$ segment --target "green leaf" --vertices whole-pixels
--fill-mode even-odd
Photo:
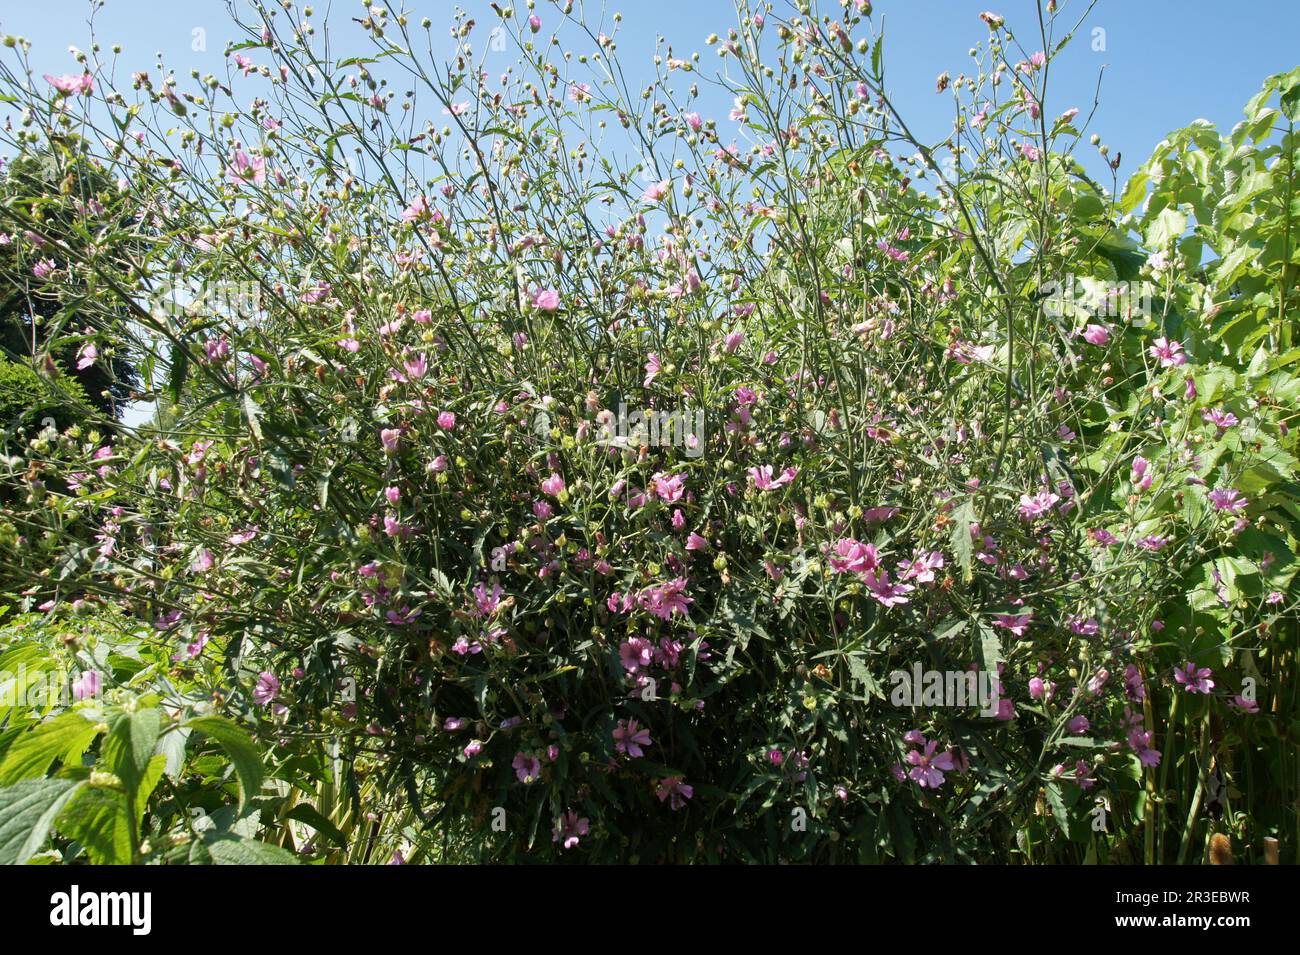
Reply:
[[[962,577],[965,582],[971,582],[973,575],[973,547],[970,530],[971,526],[976,520],[973,502],[968,499],[961,504],[954,514],[950,540],[952,549],[962,570]]]
[[[299,862],[291,853],[280,847],[256,840],[222,835],[206,845],[213,864],[222,865],[295,865]]]
[[[1069,815],[1060,786],[1055,782],[1050,782],[1046,788],[1047,800],[1054,818],[1064,834],[1069,837]]]
[[[84,785],[84,780],[56,779],[28,779],[0,790],[0,865],[12,865],[23,864],[44,845],[55,818]]]
[[[1145,236],[1147,247],[1158,250],[1164,249],[1169,242],[1181,236],[1187,228],[1188,216],[1174,208],[1167,208],[1161,210],[1147,228]]]
[[[263,442],[264,438],[261,425],[262,409],[248,392],[243,395],[244,408],[251,431],[259,443]]]
[[[324,836],[341,848],[347,848],[348,844],[347,837],[328,819],[324,816],[314,807],[306,803],[300,803],[287,813],[287,818],[291,819],[309,826],[319,834]]]
[[[39,724],[30,731],[19,736],[8,749],[0,766],[0,785],[8,785],[21,780],[44,776],[55,759],[59,759],[65,764],[75,764],[100,732],[96,724],[88,720],[79,712],[70,712]]]
[[[103,745],[102,762],[105,768],[119,777],[129,793],[134,794],[140,789],[150,769],[161,727],[161,711],[155,707],[116,714],[110,722],[109,734]]]
[[[93,864],[123,865],[133,863],[131,828],[126,794],[114,788],[84,786],[64,811],[55,824],[60,834],[84,844]]]
[[[191,719],[186,725],[207,735],[219,744],[229,757],[240,782],[241,788],[241,808],[260,791],[264,773],[259,751],[247,733],[228,719],[218,716],[207,716]]]

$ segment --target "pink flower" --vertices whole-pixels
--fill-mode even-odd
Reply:
[[[46,73],[43,78],[57,90],[64,95],[71,95],[77,93],[88,95],[94,90],[94,77],[87,71],[80,76],[68,75],[54,76]]]
[[[879,570],[866,572],[863,577],[864,583],[873,597],[886,608],[910,602],[904,595],[915,589],[910,585],[890,582],[888,572],[881,567]]]
[[[1252,699],[1248,699],[1243,695],[1239,694],[1230,701],[1230,705],[1248,714],[1253,715],[1258,714],[1259,710],[1258,703]]]
[[[1018,637],[1023,637],[1031,623],[1034,611],[1028,611],[1020,614],[1000,614],[993,616],[993,625],[1006,629]]]
[[[518,752],[512,761],[512,765],[520,782],[527,784],[532,782],[540,777],[541,761],[535,757],[529,756],[522,752]]]
[[[503,591],[500,584],[494,582],[490,593],[484,583],[480,582],[474,587],[472,592],[474,596],[477,609],[480,614],[490,616],[497,611]]]
[[[404,359],[403,367],[409,379],[413,381],[421,379],[427,374],[428,368],[428,364],[426,356],[421,354],[413,358]]]
[[[1235,489],[1231,488],[1216,488],[1207,495],[1208,499],[1216,509],[1232,514],[1239,512],[1247,506],[1248,502],[1245,496]]]
[[[231,156],[227,172],[228,178],[237,183],[252,183],[259,186],[264,183],[266,178],[265,163],[265,158],[261,156],[255,156],[251,157],[241,149],[236,148]]]
[[[1189,693],[1196,693],[1209,694],[1216,684],[1210,679],[1213,671],[1209,668],[1197,668],[1194,662],[1188,662],[1181,668],[1176,670],[1174,675],[1176,682],[1184,686]]]
[[[670,180],[666,179],[651,185],[645,189],[641,197],[644,202],[656,203],[662,200],[668,193],[670,186]]]
[[[943,555],[937,551],[926,554],[918,552],[913,560],[901,562],[898,567],[900,578],[904,580],[914,580],[918,583],[932,583],[935,579],[935,571],[941,569],[945,566]]]
[[[72,686],[72,693],[75,700],[89,699],[97,697],[101,690],[101,674],[97,671],[89,670],[83,672],[78,680]]]
[[[426,218],[430,215],[431,210],[426,196],[422,194],[416,196],[400,215],[403,222],[411,222]]]
[[[567,850],[573,848],[579,843],[580,837],[587,835],[589,831],[589,821],[586,817],[579,818],[575,811],[569,810],[561,818],[554,829],[553,842],[562,842],[562,849]],[[530,19],[536,20],[535,16]]]
[[[656,788],[656,795],[660,801],[669,800],[671,808],[674,812],[685,807],[685,801],[693,798],[693,787],[684,783],[682,776],[671,776],[661,779]]]
[[[653,659],[653,645],[649,640],[642,637],[633,637],[620,645],[620,660],[625,670],[631,673],[650,665]]]
[[[1104,346],[1109,343],[1111,335],[1110,329],[1106,325],[1088,324],[1083,333],[1083,338],[1089,343],[1096,346]]]
[[[690,129],[697,132],[702,128],[703,122],[699,114],[694,112],[683,114],[682,118]]]
[[[1203,420],[1208,423],[1213,423],[1220,433],[1238,424],[1239,422],[1235,415],[1222,409],[1218,408],[1211,409],[1207,408],[1202,411]]]
[[[84,370],[94,364],[98,357],[98,352],[94,342],[85,342],[78,351],[78,360],[76,366],[78,370]]]
[[[31,270],[35,277],[44,279],[54,272],[57,268],[57,264],[54,260],[46,258],[38,260]]]
[[[682,497],[684,492],[684,479],[682,475],[676,475],[666,476],[661,473],[657,473],[651,479],[651,486],[655,495],[667,503],[674,503]]]
[[[542,492],[558,499],[561,494],[565,491],[565,483],[562,477],[557,473],[553,473],[541,482],[541,488]]]
[[[280,682],[274,673],[270,671],[264,671],[259,676],[252,695],[253,701],[260,706],[266,706],[277,698],[280,688]]]
[[[646,373],[642,386],[648,388],[651,384],[653,380],[661,370],[662,366],[656,353],[648,353],[646,362],[644,368]]]
[[[773,465],[763,465],[749,468],[747,472],[753,480],[756,488],[760,490],[774,490],[791,482],[798,473],[798,469],[793,467],[786,468],[780,477],[773,479]]]
[[[1066,728],[1071,734],[1076,735],[1086,732],[1090,727],[1090,722],[1085,715],[1078,715],[1067,722]]]
[[[534,295],[532,302],[533,307],[541,311],[550,313],[558,310],[561,303],[559,292],[551,288],[538,290]]]
[[[1044,490],[1032,497],[1024,494],[1021,495],[1019,509],[1022,519],[1028,521],[1036,519],[1046,513],[1060,500],[1059,496],[1049,491]]]
[[[1162,337],[1155,340],[1149,351],[1153,358],[1157,359],[1162,367],[1172,367],[1184,365],[1187,360],[1182,344]]]
[[[828,561],[833,572],[838,573],[854,572],[863,573],[876,569],[879,565],[878,552],[871,543],[864,544],[856,539],[844,538],[835,544]]]
[[[381,442],[386,453],[392,454],[397,451],[399,441],[401,433],[399,429],[382,429],[380,433]]]
[[[615,743],[616,750],[633,758],[640,758],[644,755],[641,747],[651,745],[652,741],[649,731],[643,727],[639,727],[636,720],[620,721],[612,733]]]
[[[213,554],[208,548],[202,548],[194,559],[191,565],[191,570],[195,573],[205,573],[213,568],[215,561]]]
[[[695,532],[691,532],[688,536],[685,548],[688,551],[708,551],[710,546],[707,540]]]
[[[689,618],[689,606],[694,599],[685,595],[687,580],[682,576],[671,581],[644,589],[637,597],[637,602],[640,607],[662,620],[670,620],[673,615],[678,614]]]
[[[734,331],[725,336],[723,345],[724,351],[728,354],[733,354],[744,339],[744,333],[739,331]]]
[[[1132,463],[1130,479],[1139,491],[1149,489],[1155,474],[1149,470],[1150,462],[1139,454]]]
[[[913,749],[906,756],[906,761],[914,767],[908,772],[908,776],[922,788],[936,789],[945,782],[945,773],[956,769],[951,753],[945,752],[935,755],[937,745],[935,741],[926,742],[922,736],[916,743],[924,746],[924,752]]]
[[[1129,731],[1127,740],[1130,747],[1138,757],[1141,765],[1151,767],[1157,767],[1161,760],[1161,752],[1151,748],[1152,734],[1135,727]]]
[[[456,424],[456,416],[453,412],[447,411],[443,411],[438,415],[437,422],[440,428],[450,431],[454,429]]]

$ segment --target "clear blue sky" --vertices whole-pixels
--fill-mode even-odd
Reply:
[[[1077,105],[1085,114],[1091,106],[1099,72],[1105,67],[1100,106],[1092,129],[1123,156],[1121,182],[1168,131],[1204,117],[1226,131],[1241,118],[1241,108],[1267,74],[1291,69],[1300,62],[1300,0],[1100,0],[1084,30],[1054,70],[1054,100],[1047,105],[1052,114]],[[949,100],[933,94],[935,77],[945,69],[955,74],[969,67],[968,48],[988,35],[977,14],[987,8],[1003,15],[1026,46],[1036,32],[1035,0],[875,0],[876,14],[885,16],[887,61],[892,91],[914,130],[925,139],[940,139],[951,123]],[[123,65],[133,69],[149,69],[158,50],[183,78],[190,68],[220,70],[223,46],[233,35],[224,0],[108,0],[96,17],[100,45],[123,44]],[[712,70],[718,58],[702,44],[709,32],[723,33],[734,21],[731,0],[629,0],[608,6],[625,14],[618,52],[631,80],[646,77],[657,33],[663,32],[679,56],[699,49],[703,66]],[[33,58],[40,71],[71,71],[67,45],[88,46],[88,0],[1,0],[0,31],[21,34],[34,42]],[[360,2],[315,2],[317,21],[328,8],[340,57],[358,28],[348,20],[362,14]],[[452,5],[444,0],[407,0],[411,14],[449,23]],[[484,25],[495,19],[484,0],[467,0],[462,4]],[[1084,147],[1079,157],[1095,175],[1103,169],[1093,150]],[[193,30],[206,30],[206,53],[192,50]],[[1105,51],[1093,51],[1093,27],[1105,30]],[[1084,0],[1062,0],[1063,10],[1079,13],[1087,6]],[[725,114],[725,103],[709,101],[719,119]],[[538,2],[538,13],[553,19],[548,3]],[[599,9],[599,0],[587,0],[588,9]]]

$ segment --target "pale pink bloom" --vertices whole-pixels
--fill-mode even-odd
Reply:
[[[670,180],[665,179],[649,186],[645,189],[641,197],[643,201],[654,203],[661,201],[668,193],[671,185]]]
[[[642,386],[648,388],[651,384],[653,380],[661,370],[662,366],[656,353],[648,353],[646,362],[644,368],[646,373]]]
[[[1031,623],[1034,611],[1028,611],[1020,614],[1000,614],[993,616],[993,625],[1006,629],[1018,637],[1023,637]]]
[[[431,211],[431,209],[426,196],[422,194],[415,197],[409,205],[402,211],[401,216],[402,221],[407,222],[412,222],[428,217]]]
[[[682,475],[672,475],[666,476],[660,472],[651,477],[651,485],[655,495],[667,503],[674,503],[682,498],[684,491],[684,479]]]
[[[685,801],[693,798],[693,787],[684,783],[683,777],[679,776],[664,777],[656,786],[656,796],[661,802],[668,800],[672,810],[676,811],[685,807]]]
[[[570,810],[561,817],[554,830],[553,841],[562,843],[563,850],[568,850],[574,847],[579,843],[580,837],[587,835],[589,831],[589,820],[584,817],[580,818],[575,811]],[[536,20],[535,16],[530,19]]]
[[[733,354],[744,339],[744,332],[737,331],[733,331],[726,336],[724,340],[724,351],[728,354]]]
[[[456,425],[456,415],[450,411],[443,411],[438,415],[437,422],[440,428],[450,431],[454,429]]]
[[[98,357],[98,353],[96,345],[92,342],[86,342],[80,348],[77,355],[78,360],[76,366],[78,370],[84,370],[94,364]]]
[[[651,745],[652,741],[649,731],[643,727],[639,727],[635,718],[628,721],[620,720],[612,734],[616,742],[615,747],[618,752],[623,753],[633,758],[640,758],[644,755],[642,747]]]
[[[69,95],[79,93],[83,95],[89,95],[94,90],[94,77],[88,71],[80,76],[68,75],[54,76],[46,73],[43,78],[62,94]]]
[[[849,538],[845,538],[838,541],[834,546],[828,561],[833,572],[838,573],[852,572],[865,573],[876,569],[879,565],[878,553],[874,545]]]
[[[548,312],[554,312],[559,309],[561,302],[559,291],[549,288],[538,290],[534,295],[532,302],[533,307],[541,311]]]
[[[885,569],[880,569],[866,572],[863,576],[864,583],[873,598],[887,608],[909,602],[905,595],[915,589],[910,585],[890,582],[888,573]]]
[[[101,674],[97,671],[89,670],[83,672],[80,677],[72,686],[72,697],[77,700],[92,699],[98,696],[101,690]]]
[[[1089,343],[1096,346],[1104,346],[1109,343],[1111,335],[1110,329],[1106,325],[1088,324],[1083,333],[1083,338]]]
[[[1036,519],[1046,513],[1060,500],[1059,496],[1049,491],[1044,490],[1031,497],[1025,494],[1021,494],[1019,509],[1022,519],[1027,521]]]
[[[266,178],[265,163],[265,158],[261,156],[250,156],[241,149],[236,148],[231,156],[227,172],[228,178],[237,183],[252,183],[259,186],[264,183]]]
[[[264,671],[259,676],[252,693],[253,700],[257,705],[266,706],[277,698],[280,688],[280,682],[274,673],[269,671]]]
[[[787,467],[778,478],[773,478],[773,465],[763,465],[749,468],[747,472],[754,482],[756,488],[763,491],[773,490],[790,483],[798,473],[798,469],[794,467]]]
[[[935,753],[937,746],[936,741],[926,742],[923,736],[917,743],[924,746],[924,752],[913,749],[906,756],[906,761],[914,767],[908,772],[908,776],[922,788],[936,789],[944,783],[945,779],[944,773],[954,771],[956,767],[951,754],[946,751],[937,755]]]
[[[1182,344],[1176,341],[1172,341],[1162,337],[1155,340],[1149,350],[1153,358],[1157,359],[1162,367],[1172,367],[1184,365],[1187,360]]]
[[[1247,506],[1247,498],[1234,488],[1218,488],[1208,493],[1207,497],[1215,508],[1231,514],[1239,512]]]
[[[557,473],[553,473],[541,482],[541,490],[546,494],[558,498],[565,489],[565,483],[562,477]]]
[[[520,782],[525,783],[530,783],[540,778],[541,762],[535,757],[527,755],[522,752],[518,752],[512,761],[512,765]]]
[[[1197,668],[1194,662],[1188,662],[1182,668],[1176,669],[1174,674],[1176,682],[1184,686],[1189,693],[1209,694],[1216,684],[1212,679],[1212,670],[1208,668]]]

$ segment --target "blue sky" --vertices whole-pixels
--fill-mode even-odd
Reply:
[[[1241,107],[1268,74],[1293,68],[1300,60],[1300,4],[1294,0],[1244,0],[1230,5],[1211,0],[1100,0],[1077,39],[1056,65],[1050,115],[1076,105],[1087,114],[1102,70],[1101,102],[1092,129],[1123,156],[1121,179],[1129,175],[1166,133],[1197,118],[1207,118],[1226,131],[1241,118]],[[1005,16],[1025,45],[1036,32],[1035,0],[874,0],[878,17],[884,15],[890,87],[908,122],[923,139],[940,140],[951,122],[949,99],[933,94],[935,77],[945,69],[955,74],[969,67],[968,48],[988,34],[977,13],[988,8]],[[223,46],[234,34],[223,0],[184,0],[165,4],[152,0],[109,0],[96,15],[97,34],[104,48],[115,42],[124,45],[123,64],[131,69],[151,69],[157,50],[180,72],[220,70]],[[702,41],[710,32],[723,32],[734,20],[731,0],[629,0],[608,6],[625,14],[618,50],[631,79],[647,76],[656,34],[662,32],[680,55],[698,49],[708,69],[717,61]],[[33,57],[39,72],[73,70],[67,45],[88,46],[88,0],[46,0],[24,3],[6,0],[0,10],[0,31],[21,34],[34,42]],[[316,2],[317,21],[327,9],[343,56],[363,6],[356,2]],[[407,0],[412,14],[449,22],[452,4],[439,0]],[[463,4],[484,25],[494,19],[484,0],[466,0]],[[1084,147],[1079,157],[1096,176],[1104,169],[1094,150]],[[1086,8],[1086,0],[1061,0],[1072,21]],[[205,30],[206,51],[193,50],[194,30]],[[555,17],[544,0],[537,5],[543,17]],[[721,115],[728,103],[705,101]],[[600,9],[599,0],[587,0],[588,9]],[[1094,50],[1095,40],[1103,38],[1105,50]]]

